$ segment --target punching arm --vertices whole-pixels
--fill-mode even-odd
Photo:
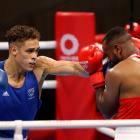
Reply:
[[[79,62],[72,61],[68,61],[60,60],[58,61],[48,57],[44,56],[40,56],[37,61],[36,66],[42,68],[42,69],[46,74],[59,75],[71,75],[82,76],[86,76],[87,78],[88,74],[83,68],[80,64]]]

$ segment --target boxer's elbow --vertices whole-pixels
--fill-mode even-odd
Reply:
[[[105,119],[109,119],[113,118],[113,116],[117,113],[115,112],[102,112],[103,115]]]
[[[99,109],[100,111],[104,117],[104,118],[109,119],[111,119],[117,112],[117,110],[116,109],[103,106],[100,106]]]

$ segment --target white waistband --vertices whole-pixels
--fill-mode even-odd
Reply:
[[[140,140],[140,127],[118,127],[117,129],[116,127],[115,134],[115,140]]]

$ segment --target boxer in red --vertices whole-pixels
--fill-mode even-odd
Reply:
[[[105,80],[106,86],[106,88],[100,86],[96,88],[96,99],[97,105],[99,109],[106,118],[126,119],[139,119],[140,117],[140,108],[139,104],[140,100],[140,84],[139,80],[140,76],[140,57],[139,50],[135,45],[131,37],[124,29],[120,27],[116,27],[116,28],[111,29],[107,34],[103,40],[103,47],[104,53],[108,58],[112,66],[112,68],[107,72]]]
[[[107,118],[126,119],[139,119],[140,117],[140,109],[139,105],[140,99],[140,93],[139,82],[140,74],[139,70],[140,66],[140,51],[139,53],[140,40],[132,37],[122,28],[121,27],[117,27],[110,30],[105,37],[103,41],[103,47],[104,55],[107,57],[112,68],[107,72],[105,83],[104,80],[103,74],[102,55],[103,55],[100,49],[95,45],[93,45],[87,46],[80,51],[79,55],[79,59],[80,61],[85,60],[83,61],[88,60],[88,62],[91,60],[97,62],[92,66],[94,67],[94,71],[92,71],[90,78],[93,86],[96,90],[96,99],[97,105],[102,114]],[[106,89],[104,85],[104,84],[106,83]]]
[[[108,59],[111,65],[111,67],[107,72],[105,76],[105,86],[103,80],[102,61],[99,59],[100,53],[96,53],[96,55],[92,55],[92,57],[97,57],[96,61],[99,63],[95,62],[100,66],[99,69],[96,65],[96,72],[92,73],[90,77],[91,77],[92,86],[95,88],[96,92],[96,103],[98,108],[105,118],[110,119],[110,118],[115,119],[140,119],[140,55],[139,46],[138,42],[127,33],[123,28],[119,27],[115,27],[110,30],[106,35],[103,40],[103,50],[104,54]],[[135,127],[127,128],[129,127],[126,128],[116,129],[116,133],[115,140],[134,140],[132,139],[139,140],[140,138],[140,127]]]

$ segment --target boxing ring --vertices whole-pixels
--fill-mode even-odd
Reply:
[[[84,128],[96,128],[96,130],[113,138],[115,138],[115,136],[116,134],[114,129],[111,128],[129,127],[136,126],[140,127],[140,120],[66,120],[60,121],[56,120],[46,121],[26,121],[16,120],[14,121],[0,121],[0,128],[1,130],[10,129],[14,129],[15,131],[14,136],[14,140],[23,140],[22,131],[24,129],[35,129],[39,128],[56,129],[68,129],[75,128],[73,129]],[[40,49],[55,49],[56,47],[56,42],[54,41],[41,41],[39,42],[40,46]],[[55,89],[57,84],[56,80],[46,80],[43,85],[43,89]],[[7,50],[8,48],[8,43],[6,42],[1,42],[0,45],[0,50]]]

